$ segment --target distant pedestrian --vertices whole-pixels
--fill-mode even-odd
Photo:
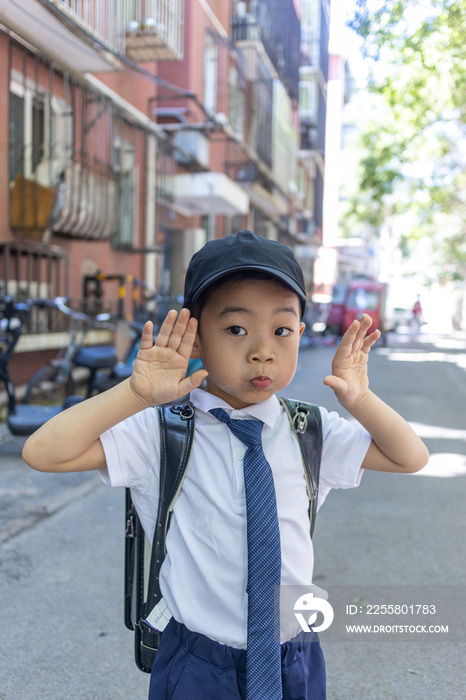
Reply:
[[[276,639],[270,627],[274,586],[311,585],[314,557],[310,530],[306,486],[298,442],[277,396],[290,382],[296,370],[306,297],[302,270],[288,247],[243,230],[237,234],[209,242],[192,258],[187,272],[183,310],[168,312],[154,345],[151,322],[146,323],[131,379],[62,412],[29,438],[22,453],[26,462],[38,470],[60,472],[98,469],[107,484],[129,487],[148,538],[152,536],[158,506],[160,445],[156,405],[176,401],[190,390],[196,420],[191,461],[174,509],[167,541],[167,555],[161,568],[160,585],[171,619],[163,632],[152,670],[149,700],[325,700],[325,663],[316,631],[309,641],[297,627]],[[318,507],[331,489],[357,487],[364,469],[400,473],[417,472],[428,462],[427,448],[403,418],[369,390],[367,367],[369,351],[380,336],[378,329],[368,335],[372,320],[365,315],[352,323],[340,342],[332,363],[332,374],[323,379],[355,421],[348,421],[321,407],[323,442]],[[204,368],[186,378],[189,357],[202,358]],[[263,555],[262,568],[250,572],[259,554]],[[206,392],[197,388],[206,378]],[[250,533],[250,522],[259,527]]]
[[[420,295],[418,295],[415,303],[412,310],[412,316],[414,329],[416,333],[420,330],[421,326],[424,325],[423,311],[420,300]]]

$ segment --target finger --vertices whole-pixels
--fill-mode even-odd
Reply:
[[[173,329],[175,323],[178,315],[175,310],[170,310],[164,320],[161,326],[155,342],[156,345],[162,347],[166,347],[170,339]]]
[[[208,372],[203,369],[197,371],[181,381],[180,386],[184,394],[188,393],[194,389],[199,387],[204,379],[208,376]]]
[[[182,308],[175,323],[167,346],[174,350],[179,351],[180,346],[182,342],[188,326],[190,318],[190,313],[188,309]]]
[[[358,331],[357,331],[355,340],[356,346],[361,347],[364,341],[367,332],[372,324],[372,318],[367,314],[363,314],[360,321]]]
[[[147,321],[144,326],[141,337],[140,345],[140,349],[144,350],[152,348],[153,344],[153,324],[151,321]]]
[[[363,348],[363,346],[366,334],[370,327],[372,323],[372,319],[368,314],[363,314],[360,320],[353,322],[354,324],[353,333],[355,330],[355,335],[352,335],[352,339],[351,352],[357,352]]]
[[[360,327],[360,323],[358,320],[354,320],[346,331],[342,337],[338,347],[335,354],[335,357],[340,356],[348,356],[353,350],[354,342]]]
[[[334,375],[327,375],[323,381],[324,385],[328,386],[337,394],[344,396],[348,391],[348,385],[346,381],[341,378],[337,377]]]
[[[178,351],[182,356],[189,359],[190,358],[197,332],[198,325],[198,321],[194,318],[190,318],[180,344]]]
[[[379,329],[374,330],[370,335],[365,338],[362,349],[365,353],[369,353],[370,350],[376,341],[381,337],[381,333]]]
[[[373,321],[371,316],[367,314],[363,314],[360,321],[360,326],[359,330],[358,335],[365,335],[371,326]]]

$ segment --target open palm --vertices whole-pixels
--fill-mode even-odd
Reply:
[[[173,310],[168,313],[161,327],[155,342],[153,342],[153,327],[151,322],[146,323],[143,330],[139,351],[137,355],[130,383],[132,391],[149,406],[177,400],[199,386],[207,374],[206,370],[199,370],[189,377],[185,377],[197,330],[197,320],[191,317],[188,309],[182,309],[179,314]]]
[[[332,362],[332,374],[324,378],[324,383],[333,389],[340,403],[348,408],[358,403],[365,395],[369,386],[367,367],[369,351],[380,336],[381,331],[377,330],[366,336],[373,320],[367,315],[363,315],[361,321],[354,321],[343,336]]]

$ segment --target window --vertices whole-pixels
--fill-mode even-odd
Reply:
[[[35,172],[38,166],[45,155],[45,102],[43,96],[34,96],[32,102],[32,151],[31,155],[32,159],[32,171]]]
[[[205,231],[206,237],[206,241],[212,240],[215,236],[215,217],[211,215],[201,215],[201,228]]]
[[[211,115],[215,115],[217,111],[217,79],[218,49],[217,44],[211,33],[207,32],[205,36],[204,61],[204,96],[203,100],[206,111]]]
[[[10,85],[10,100],[9,123],[10,140],[9,151],[9,174],[10,182],[14,181],[17,175],[22,175],[26,178],[35,180],[38,184],[55,187],[71,156],[72,144],[72,116],[69,108],[65,101],[47,93],[39,86],[19,76],[13,75]]]
[[[379,292],[361,287],[351,290],[346,301],[347,308],[360,310],[361,311],[375,311],[379,302]]]
[[[229,71],[229,98],[228,102],[229,106],[228,112],[228,116],[230,124],[235,133],[239,138],[243,138],[244,134],[245,108],[245,84],[244,80],[235,66],[230,66]]]
[[[134,242],[135,221],[136,209],[136,179],[134,147],[129,143],[121,139],[116,139],[114,147],[114,170],[117,180],[118,211],[117,218],[117,230],[113,240],[115,247],[131,247]]]
[[[318,86],[316,80],[311,77],[307,76],[307,79],[301,80],[299,86],[299,113],[301,118],[309,118],[315,125],[317,120],[318,98]]]
[[[46,123],[47,116],[50,112],[48,101],[45,94],[35,90],[27,85],[21,84],[13,80],[10,86],[10,182],[19,174],[31,179],[36,174],[38,167],[46,155],[50,144],[47,142]],[[49,185],[48,181],[40,184]]]
[[[15,176],[24,173],[23,151],[24,141],[24,115],[25,109],[24,98],[12,92],[10,94],[10,108],[9,129],[10,133],[9,156],[9,173],[10,181],[14,180]]]

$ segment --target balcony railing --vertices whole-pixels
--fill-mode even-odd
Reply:
[[[126,53],[132,60],[139,61],[181,59],[183,55],[184,0],[94,0],[49,0],[50,4],[58,8],[84,31],[90,34],[109,48],[113,53],[122,54]]]
[[[32,298],[52,299],[57,296],[68,296],[69,290],[69,261],[68,256],[60,247],[22,241],[0,242],[0,296],[12,295],[17,301],[26,301]],[[46,330],[55,331],[66,329],[67,320],[56,309],[41,313],[42,322],[39,326],[37,313],[28,314],[25,324],[25,332],[37,332]]]
[[[183,55],[184,9],[184,0],[128,0],[123,3],[125,7],[126,54],[135,61],[182,59]]]
[[[298,92],[300,53],[300,23],[292,0],[248,0],[237,4],[237,12],[232,18],[231,34],[233,43],[240,45],[247,43],[262,44],[274,67],[292,97],[297,98]]]
[[[58,8],[70,19],[86,32],[91,34],[114,52],[121,54],[125,52],[125,14],[127,2],[118,2],[118,0],[100,0],[93,2],[86,0],[49,0],[50,4]]]

